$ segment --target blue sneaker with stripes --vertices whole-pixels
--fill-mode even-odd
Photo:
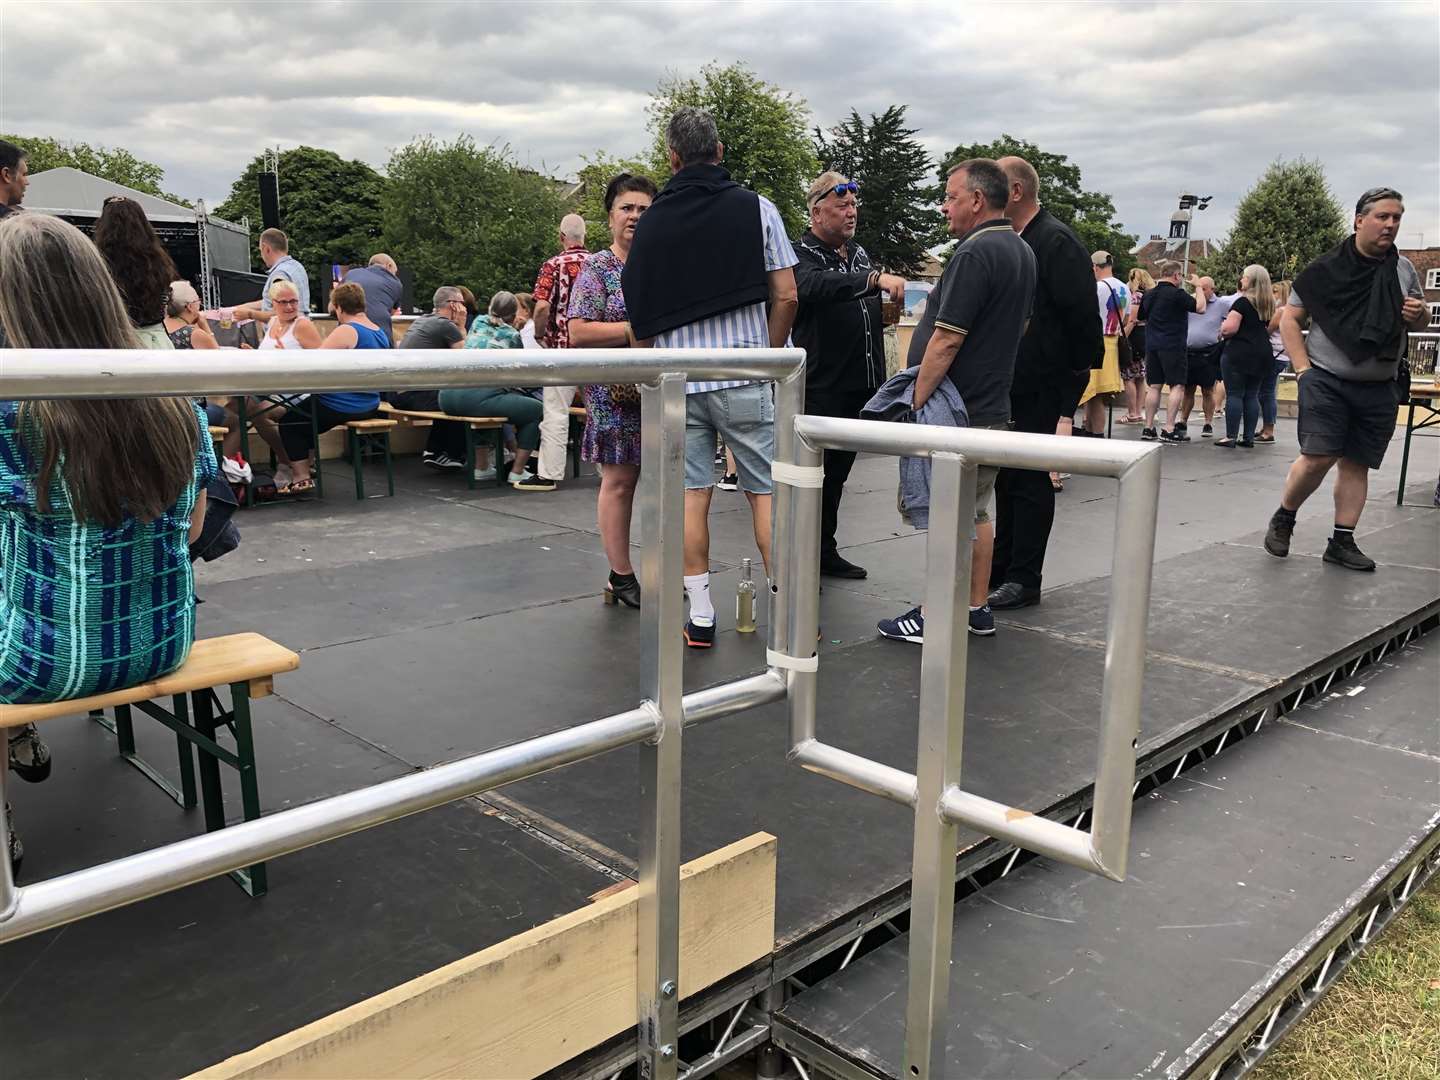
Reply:
[[[894,619],[882,619],[877,624],[877,629],[882,636],[894,640],[923,644],[924,638],[924,617],[918,605]]]

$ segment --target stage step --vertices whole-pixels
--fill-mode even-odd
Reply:
[[[1440,634],[1432,632],[1176,778],[1136,805],[1128,880],[1121,886],[1044,859],[1034,859],[956,904],[947,1078],[1227,1077],[1241,1075],[1329,987],[1350,957],[1368,942],[1440,863],[1440,720],[1435,673],[1440,669]],[[826,1075],[900,1080],[903,1064],[908,936],[896,938],[790,1000],[773,1017],[776,1044]]]

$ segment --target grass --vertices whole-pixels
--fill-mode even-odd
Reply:
[[[1257,1080],[1440,1080],[1440,880],[1438,876],[1425,890],[1414,896],[1400,917],[1356,959],[1309,1014],[1264,1059],[1251,1076]]]

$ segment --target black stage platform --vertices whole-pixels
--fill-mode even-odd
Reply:
[[[1269,726],[1141,799],[1134,814],[1129,877],[1121,886],[1045,859],[1035,859],[966,899],[956,909],[947,1076],[957,1078],[1098,1078],[1186,1076],[1246,1014],[1268,1017],[1254,1005],[1301,964],[1311,943],[1364,904],[1391,867],[1440,841],[1440,745],[1435,671],[1440,670],[1440,636],[1432,634]],[[908,937],[899,937],[788,1002],[774,1018],[778,1044],[840,1076],[901,1077]]]
[[[256,629],[302,652],[302,666],[255,708],[262,803],[270,812],[633,706],[638,619],[598,603],[606,564],[593,529],[594,483],[569,483],[553,497],[473,491],[402,462],[396,499],[342,500],[243,514],[241,551],[200,571],[202,635]],[[270,894],[256,902],[222,879],[0,948],[0,1035],[6,1077],[143,1077],[191,1072],[585,903],[587,896],[634,872],[639,817],[634,753],[624,751],[272,863]],[[1325,512],[1303,519],[1292,559],[1277,563],[1256,546],[1287,459],[1283,448],[1248,457],[1196,448],[1167,450],[1141,748],[1142,774],[1177,768],[1348,666],[1364,663],[1440,610],[1440,529],[1433,511],[1369,504],[1360,542],[1385,564],[1375,576],[1346,573],[1314,558]],[[904,809],[786,765],[784,712],[772,707],[686,732],[683,857],[690,858],[762,828],[780,837],[776,961],[723,987],[691,1016],[735,1005],[905,910],[912,820]],[[1060,501],[1044,606],[1003,619],[997,638],[971,641],[966,789],[1070,819],[1084,808],[1094,766],[1101,659],[1114,485],[1077,477]],[[916,598],[923,540],[894,522],[892,460],[862,459],[853,475],[840,535],[848,553],[872,567],[869,581],[826,584],[822,605],[819,732],[829,742],[911,771],[915,761],[919,649],[874,638],[874,621]],[[112,737],[79,718],[49,724],[56,774],[43,786],[10,785],[27,852],[22,884],[199,833],[204,827],[113,756]],[[764,637],[734,634],[729,601],[740,556],[754,553],[743,499],[719,495],[713,517],[713,585],[721,615],[717,648],[686,655],[686,688],[700,688],[764,668]],[[995,872],[1010,851],[967,835],[960,874]],[[164,767],[174,750],[158,725],[137,724],[143,754]],[[629,1050],[619,1046],[591,1063],[615,1072]]]

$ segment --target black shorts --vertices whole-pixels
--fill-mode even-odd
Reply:
[[[1186,386],[1187,376],[1187,352],[1183,349],[1151,348],[1146,357],[1146,380],[1148,384],[1157,387],[1163,384]]]
[[[1220,348],[1217,346],[1204,349],[1187,349],[1187,372],[1186,387],[1210,388],[1221,379],[1220,364]]]
[[[1380,467],[1396,426],[1398,402],[1395,380],[1362,382],[1343,379],[1312,365],[1298,379],[1298,436],[1301,453],[1314,456],[1341,457],[1372,469]]]

